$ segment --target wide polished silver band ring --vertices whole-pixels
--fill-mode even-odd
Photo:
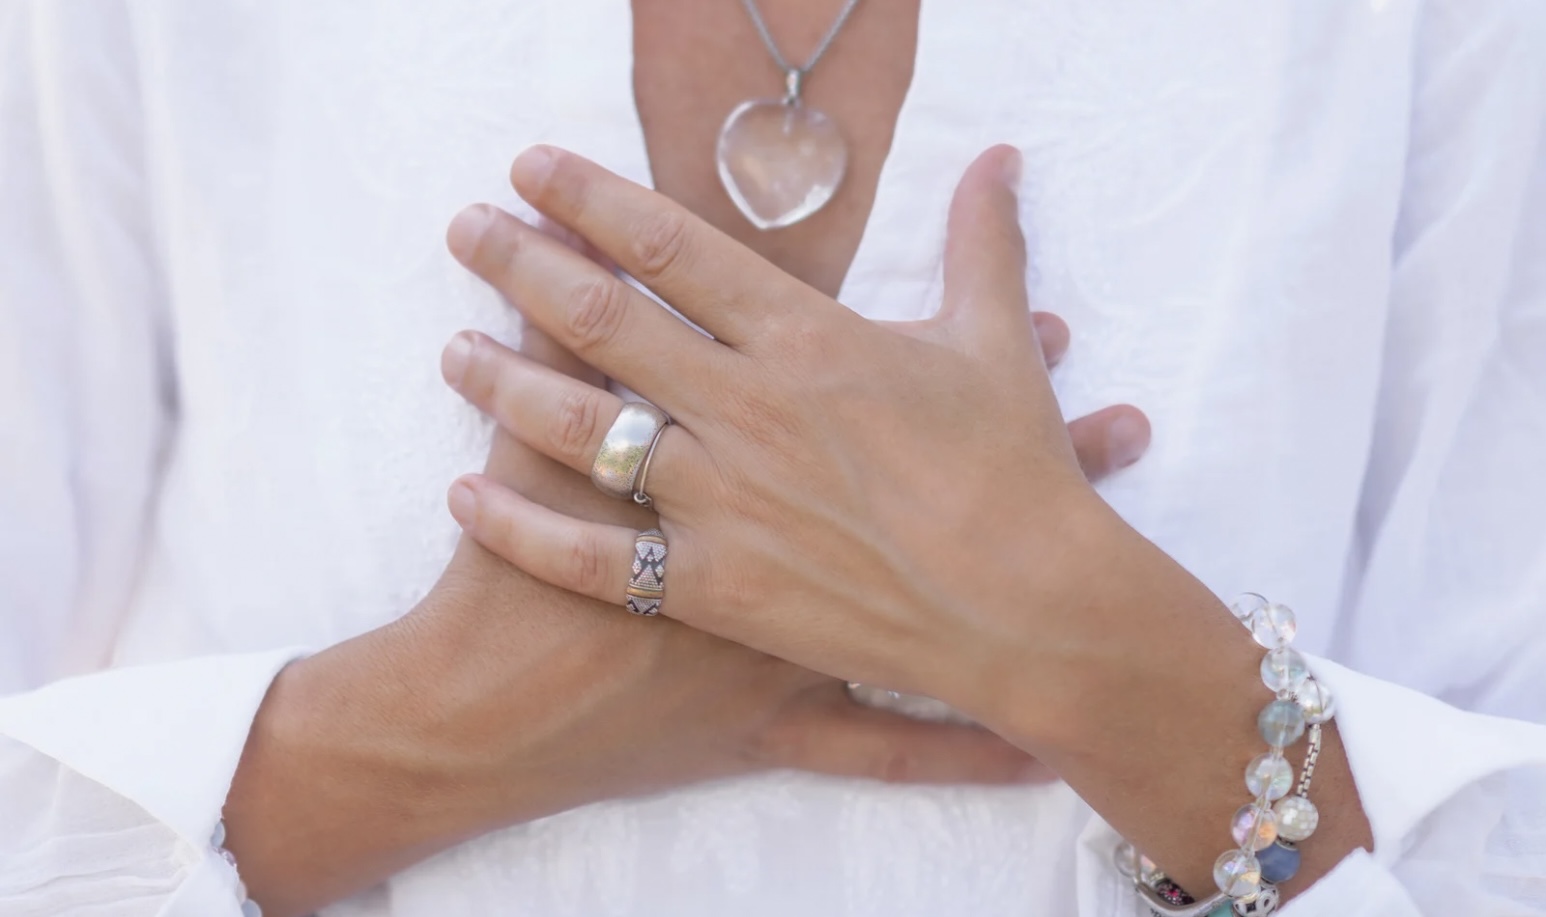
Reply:
[[[633,614],[644,616],[658,616],[663,601],[665,570],[665,562],[668,550],[666,539],[661,530],[651,529],[640,532],[636,537],[635,553],[630,580],[626,592],[626,607]]]
[[[592,466],[591,479],[598,489],[618,499],[631,499],[637,492],[635,485],[641,467],[670,420],[664,412],[646,402],[630,402],[625,404],[603,440]]]

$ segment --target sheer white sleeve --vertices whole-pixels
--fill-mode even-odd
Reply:
[[[144,199],[140,113],[131,28],[122,4],[11,0],[0,7],[0,479],[0,696],[0,764],[0,912],[9,915],[112,914],[216,915],[239,913],[234,874],[209,841],[254,713],[272,677],[295,652],[287,651],[84,674],[102,669],[133,586],[164,444],[172,429],[173,382],[167,364],[152,230]]]
[[[1361,554],[1331,655],[1361,675],[1337,668],[1325,674],[1344,689],[1339,724],[1377,844],[1371,855],[1355,855],[1287,911],[1291,914],[1498,915],[1546,914],[1546,726],[1546,692],[1546,7],[1530,2],[1430,2],[1418,34],[1409,153],[1402,208],[1394,234],[1391,304],[1378,413],[1358,523]],[[1389,683],[1413,687],[1460,709],[1453,709]]]

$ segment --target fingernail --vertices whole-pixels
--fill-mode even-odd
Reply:
[[[474,342],[471,333],[463,332],[454,336],[445,347],[442,356],[442,373],[446,382],[453,387],[459,387],[464,376],[474,348]]]
[[[518,191],[540,189],[552,172],[557,160],[557,155],[551,147],[540,145],[529,148],[521,153],[512,164],[511,173],[511,180]]]
[[[1149,431],[1146,423],[1129,413],[1123,413],[1112,422],[1109,433],[1110,441],[1110,453],[1117,468],[1125,468],[1137,462],[1146,451],[1149,445]]]
[[[1023,175],[1023,153],[1016,147],[1010,147],[1008,153],[1004,155],[1001,162],[1002,176],[1003,181],[1013,190],[1018,191]]]
[[[465,262],[469,261],[476,251],[479,242],[493,221],[495,214],[494,208],[484,204],[475,204],[460,211],[453,219],[447,231],[447,244],[453,255],[460,261]]]
[[[463,480],[459,480],[451,486],[448,495],[448,505],[453,518],[464,528],[471,528],[476,518],[477,499],[474,491],[470,484]]]

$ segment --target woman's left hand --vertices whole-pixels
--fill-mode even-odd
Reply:
[[[990,720],[989,696],[1001,693],[1004,672],[1036,667],[1026,648],[1081,639],[1088,578],[1109,575],[1091,550],[1111,558],[1113,518],[1082,475],[1047,377],[1027,303],[1024,245],[1017,221],[1018,152],[1005,146],[988,151],[967,171],[950,212],[943,310],[929,321],[907,325],[870,322],[779,270],[670,201],[572,154],[538,146],[519,157],[512,171],[515,188],[544,215],[573,231],[714,336],[699,334],[622,281],[507,214],[481,205],[460,214],[449,235],[454,253],[563,346],[657,404],[675,419],[661,438],[647,482],[669,543],[665,615],[830,674],[942,698]],[[621,604],[634,552],[635,530],[573,520],[474,476],[463,480],[479,508],[472,534],[528,572],[577,592]],[[502,365],[467,368],[464,377],[496,378],[489,390],[463,393],[501,416],[524,419],[513,431],[566,465],[586,472],[622,403],[617,397],[492,348],[478,348],[479,357]],[[531,436],[559,427],[562,437]]]

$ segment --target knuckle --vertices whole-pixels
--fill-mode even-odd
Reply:
[[[566,313],[567,329],[577,348],[587,351],[603,347],[616,338],[624,322],[627,305],[624,288],[620,281],[609,278],[595,278],[579,285],[572,292]]]
[[[600,425],[600,404],[594,393],[585,390],[571,389],[561,395],[551,420],[550,439],[552,446],[562,455],[572,458],[584,458],[598,434]]]
[[[690,229],[686,217],[678,211],[667,211],[650,215],[642,221],[632,236],[632,246],[637,268],[636,275],[642,282],[651,283],[679,272],[690,249]]]

